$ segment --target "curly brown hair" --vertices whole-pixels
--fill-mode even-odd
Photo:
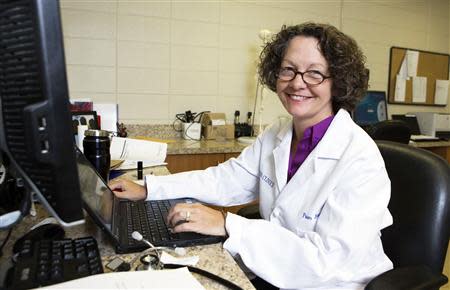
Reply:
[[[332,99],[333,109],[335,113],[341,108],[352,111],[355,106],[365,93],[368,87],[369,72],[365,65],[365,57],[354,39],[338,30],[338,29],[331,25],[309,22],[293,26],[283,26],[280,32],[274,36],[272,40],[263,49],[260,56],[260,63],[258,69],[260,82],[268,87],[276,93],[277,74],[280,67],[290,40],[297,36],[315,37],[318,41],[319,48],[329,65],[329,75],[333,78]]]

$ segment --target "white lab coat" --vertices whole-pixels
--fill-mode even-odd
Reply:
[[[293,129],[292,120],[278,123],[265,130],[250,147],[245,148],[239,157],[202,171],[185,172],[162,177],[146,176],[148,199],[163,199],[189,196],[207,203],[225,206],[241,204],[252,201],[259,197],[262,220],[251,220],[229,213],[226,222],[226,228],[229,235],[223,246],[233,255],[239,254],[246,266],[260,277],[278,287],[288,289],[361,289],[373,277],[392,268],[392,263],[384,253],[380,237],[380,230],[392,224],[392,218],[387,208],[390,195],[390,183],[381,154],[372,140],[360,127],[355,124],[348,113],[341,109],[336,115],[324,136],[287,184],[288,163]]]

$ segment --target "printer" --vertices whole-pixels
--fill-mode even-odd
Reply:
[[[422,134],[433,136],[448,140],[450,139],[450,114],[446,113],[424,112],[415,112],[410,114],[416,115],[419,125]]]

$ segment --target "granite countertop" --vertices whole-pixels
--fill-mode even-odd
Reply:
[[[222,243],[192,247],[185,248],[187,256],[197,255],[200,259],[196,266],[213,273],[234,283],[245,289],[254,289],[253,286],[228,252],[222,248]],[[129,263],[137,254],[127,254],[117,255],[109,239],[95,224],[90,218],[86,218],[86,223],[65,229],[67,238],[76,238],[88,236],[93,236],[97,241],[102,259],[103,266],[114,258],[118,256]],[[11,236],[5,246],[2,259],[2,264],[6,257],[12,256],[12,248],[15,241],[31,229],[31,227],[48,217],[47,211],[38,203],[36,206],[36,215],[29,215],[22,220],[13,230]],[[194,273],[193,274],[206,289],[227,289],[227,288],[209,279]],[[146,168],[144,174],[166,175],[170,173],[165,166],[158,167]],[[129,171],[123,176],[127,178],[136,179],[136,175],[135,171]],[[0,240],[4,240],[8,231],[0,231]],[[140,261],[136,258],[136,262],[131,266],[134,270]],[[169,253],[176,256],[171,250]],[[110,271],[104,267],[105,272]]]
[[[164,142],[168,144],[167,153],[168,155],[189,154],[199,154],[222,153],[239,153],[250,144],[238,142],[236,139],[228,139],[222,138],[214,140],[206,140],[202,138],[200,141],[192,140],[186,140],[181,138],[179,130],[177,132],[172,125],[150,125],[128,124],[127,128],[129,135],[127,137],[160,142]]]

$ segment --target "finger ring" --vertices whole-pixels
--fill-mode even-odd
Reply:
[[[188,210],[185,215],[185,222],[189,222],[190,220],[190,213]]]

